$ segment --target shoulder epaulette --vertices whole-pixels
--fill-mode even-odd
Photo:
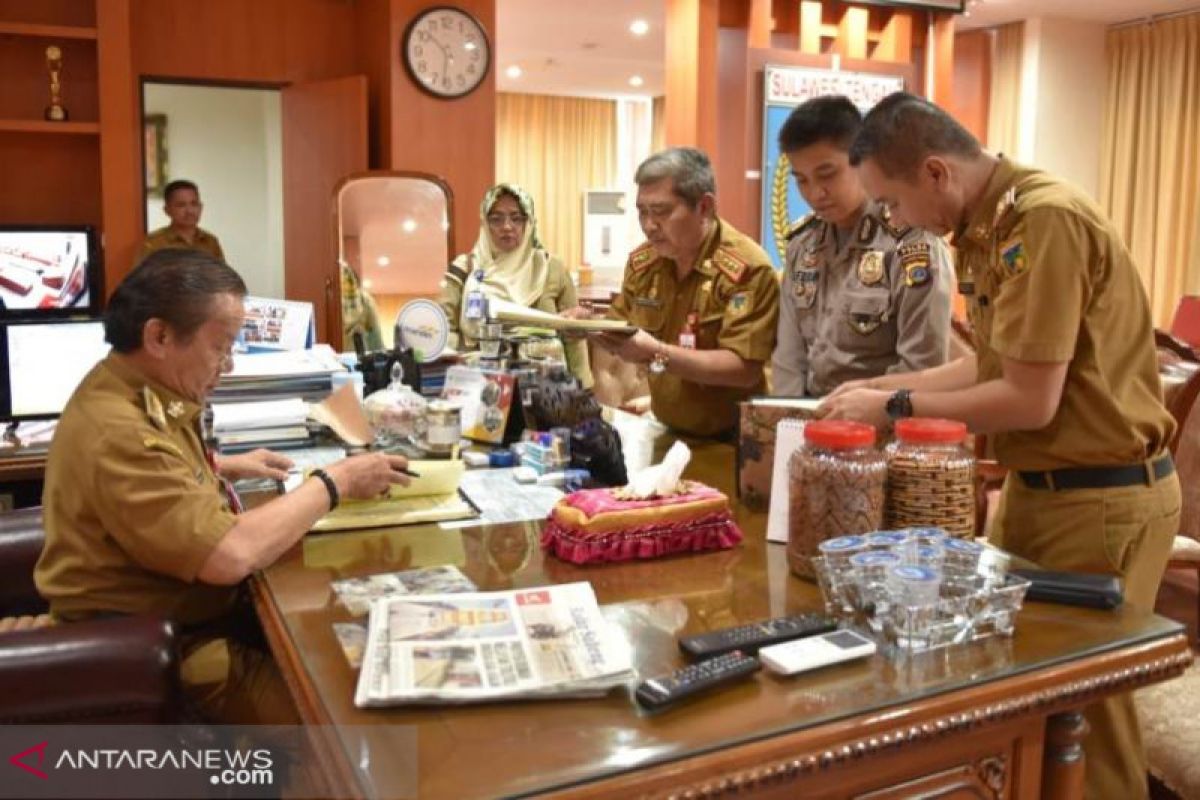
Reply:
[[[656,260],[656,251],[650,243],[646,242],[631,252],[628,259],[628,268],[636,272],[646,268]]]
[[[789,225],[785,233],[785,240],[790,240],[811,226],[819,220],[815,213],[810,213],[798,219]]]
[[[465,283],[467,276],[467,272],[462,267],[452,263],[449,266],[447,270],[447,277],[455,280],[461,284]]]
[[[731,280],[735,283],[740,283],[746,275],[748,267],[745,261],[730,249],[724,246],[719,246],[714,252],[712,258],[713,264]]]

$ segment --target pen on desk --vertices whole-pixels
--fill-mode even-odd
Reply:
[[[420,478],[422,476],[420,474],[407,468],[400,468],[398,471],[410,477],[416,478]]]

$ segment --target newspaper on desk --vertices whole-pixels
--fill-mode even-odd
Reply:
[[[620,631],[603,618],[589,583],[583,582],[501,592],[385,597],[372,602],[367,643],[354,703],[360,707],[426,703],[457,703],[526,698],[596,696],[633,678],[630,647]]]

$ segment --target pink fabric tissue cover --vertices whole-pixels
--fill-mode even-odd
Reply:
[[[614,489],[591,489],[574,492],[557,502],[542,532],[542,547],[564,560],[577,564],[647,559],[678,553],[732,548],[742,540],[742,533],[730,515],[728,499],[723,493],[697,482],[685,482],[685,493],[643,500],[624,500],[614,495]]]

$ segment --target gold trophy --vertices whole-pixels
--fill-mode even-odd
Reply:
[[[61,122],[68,120],[68,112],[62,104],[60,75],[63,65],[62,50],[57,46],[51,45],[46,48],[46,62],[50,77],[50,103],[44,111],[45,120]]]

